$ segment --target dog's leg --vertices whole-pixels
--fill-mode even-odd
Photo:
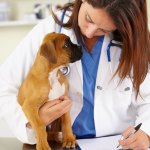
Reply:
[[[74,134],[73,133],[71,124],[71,120],[69,112],[68,112],[62,116],[61,119],[62,124],[60,125],[62,125],[62,129],[63,143],[63,147],[69,148],[77,146],[76,145],[76,139]],[[59,73],[60,75],[59,82],[64,84],[65,86],[65,91],[64,95],[68,95],[68,81],[66,77],[60,72]]]
[[[76,138],[74,134],[73,133],[71,123],[70,113],[68,112],[64,114],[61,118],[62,123],[62,127],[63,143],[63,147],[69,148],[73,148],[77,145],[76,140]],[[68,95],[68,81],[66,78],[64,81],[66,87],[65,90],[65,95]]]
[[[58,143],[62,143],[61,127],[61,118],[58,118],[58,119],[52,122],[50,128],[48,127],[47,129],[48,141],[56,141]]]
[[[51,149],[47,141],[47,137],[46,128],[43,123],[40,119],[39,117],[38,110],[39,110],[37,106],[35,106],[32,104],[26,103],[26,101],[25,101],[22,108],[28,119],[31,125],[35,132],[37,141],[36,150],[51,150]]]
[[[68,112],[61,117],[62,121],[62,128],[63,142],[63,147],[70,148],[74,148],[76,145],[77,144],[76,141],[75,135],[73,133],[71,125],[71,121],[69,112]]]

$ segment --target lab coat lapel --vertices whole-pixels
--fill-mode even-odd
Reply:
[[[82,65],[81,60],[76,62],[75,63],[76,67],[78,71],[82,84],[83,85],[82,70]]]
[[[119,64],[121,52],[122,51],[121,48],[115,46],[111,46],[110,48],[110,52],[111,62],[108,62],[107,51],[106,52],[107,47],[110,42],[112,38],[112,36],[110,35],[106,35],[104,39],[104,40],[101,53],[99,65],[97,76],[97,80],[96,85],[102,87],[102,88],[106,88],[112,80],[112,78],[117,69],[117,68]],[[115,78],[116,85],[115,86],[119,84],[120,79],[118,75],[117,75],[113,78]]]
[[[107,47],[111,40],[111,35],[105,35],[102,47],[100,59],[97,73],[97,78],[96,85],[102,87],[106,86],[105,85],[105,80],[108,75],[109,67],[109,65],[107,55],[107,50],[106,52]]]

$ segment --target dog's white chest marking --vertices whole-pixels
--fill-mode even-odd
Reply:
[[[59,79],[60,76],[57,74],[57,71],[60,69],[58,68],[55,69],[51,72],[49,74],[49,80],[51,88],[49,94],[48,98],[49,96],[49,101],[52,100],[53,100],[60,97],[60,96],[64,95],[65,91],[65,87],[64,83],[62,84],[60,84]]]

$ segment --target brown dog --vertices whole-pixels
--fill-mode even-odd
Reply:
[[[62,65],[64,65],[68,63],[72,63],[80,59],[81,59],[82,55],[81,48],[70,41],[69,37],[63,34],[53,33],[51,33],[46,35],[40,48],[38,52],[34,63],[26,78],[22,84],[19,90],[18,99],[19,103],[22,107],[22,108],[32,127],[35,131],[37,142],[36,149],[39,150],[51,150],[47,141],[47,135],[45,126],[41,120],[40,121],[39,113],[39,109],[45,102],[49,100],[52,88],[51,84],[48,78],[49,78],[49,73],[53,71],[53,70],[57,71],[56,75],[60,84],[61,85],[65,85],[65,90],[63,94],[68,94],[68,83],[66,78],[61,72],[59,69],[54,69]],[[72,147],[76,140],[75,137],[72,132],[70,117],[69,112],[61,116],[63,141],[63,146],[68,147]]]

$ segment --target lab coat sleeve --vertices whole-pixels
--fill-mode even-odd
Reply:
[[[142,123],[141,130],[143,130],[146,134],[150,136],[150,72],[149,72],[146,77],[143,83],[141,84],[140,89],[140,95],[138,95],[137,100],[135,100],[134,104],[135,104],[137,111],[136,125],[140,123]]]
[[[22,110],[20,105],[19,105],[17,100],[18,90],[22,82],[25,78],[31,67],[35,59],[38,50],[43,38],[47,33],[56,31],[58,27],[51,16],[43,20],[31,30],[28,34],[13,52],[8,58],[0,67],[0,117],[1,117],[6,121],[10,128],[14,136],[24,143],[35,144],[36,142],[35,136],[33,130],[31,129],[26,128],[26,124],[28,121]],[[10,39],[8,39],[8,44]]]

